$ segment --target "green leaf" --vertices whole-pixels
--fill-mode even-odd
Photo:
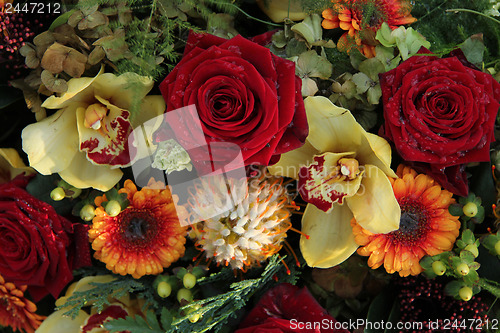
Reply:
[[[371,85],[373,81],[364,73],[360,72],[353,75],[352,80],[356,85],[356,92],[359,94],[365,93]]]
[[[160,328],[157,321],[156,316],[155,317],[156,324],[152,325],[156,327],[151,327],[145,319],[138,315],[134,317],[128,316],[125,318],[116,319],[105,323],[103,326],[112,333],[115,332],[128,331],[131,333],[164,333],[165,331]],[[151,319],[150,315],[147,314],[147,316]]]
[[[298,34],[305,39],[308,45],[312,45],[322,39],[322,33],[323,31],[321,25],[321,18],[318,14],[314,14],[307,17],[300,23],[296,24],[291,27],[291,30]]]
[[[476,270],[470,270],[469,274],[468,274],[463,278],[466,285],[471,286],[475,284],[479,281],[479,276]]]
[[[396,301],[396,296],[391,288],[387,288],[375,297],[369,307],[367,317],[367,321],[372,322],[387,322],[389,317],[393,317],[391,312],[395,311],[394,304]],[[363,331],[366,333],[378,333],[379,331],[373,328],[368,327]]]
[[[380,99],[382,95],[380,84],[378,84],[374,86],[369,88],[368,90],[367,97],[369,103],[373,105],[379,104]]]
[[[381,61],[377,58],[373,57],[375,58],[371,58],[364,61],[359,64],[359,71],[364,73],[374,82],[378,82],[379,80],[378,74],[381,73],[385,72],[385,68]]]
[[[56,188],[58,183],[61,179],[58,174],[54,174],[47,176],[37,174],[29,183],[26,188],[27,192],[29,193],[38,199],[47,203],[51,205],[56,211],[60,215],[65,215],[71,213],[74,202],[72,199],[66,198],[59,201],[55,201],[51,199],[50,194],[54,188]]]
[[[462,250],[460,253],[460,257],[463,261],[469,265],[470,264],[475,261],[475,257],[474,256],[470,251],[466,250]]]
[[[296,62],[296,73],[299,77],[303,78],[310,77],[316,77],[327,80],[331,76],[333,67],[331,63],[327,59],[320,56],[313,50],[311,50],[300,54]]]
[[[56,18],[52,23],[49,28],[50,31],[52,31],[58,27],[66,23],[71,15],[77,10],[75,9],[73,9],[69,11],[64,13]]]
[[[474,235],[470,229],[467,229],[462,232],[462,240],[467,244],[472,244],[475,242],[475,238]]]
[[[449,295],[454,297],[458,295],[459,291],[463,286],[463,282],[458,282],[460,281],[453,280],[446,285],[444,289],[445,294]]]
[[[21,99],[22,99],[23,96],[20,90],[11,87],[5,84],[1,84],[0,87],[0,110],[8,106]]]
[[[466,57],[468,61],[480,68],[483,61],[483,57],[485,49],[485,47],[482,34],[476,34],[466,39],[460,47]]]
[[[164,330],[166,330],[170,329],[173,321],[173,317],[166,307],[162,308],[160,319],[161,323],[161,324]]]

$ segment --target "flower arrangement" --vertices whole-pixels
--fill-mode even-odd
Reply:
[[[497,1],[421,0],[242,0],[67,0],[44,2],[0,0],[0,118],[0,332],[42,333],[286,332],[500,332],[500,177],[500,117],[500,13]]]

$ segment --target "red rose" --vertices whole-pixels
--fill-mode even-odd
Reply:
[[[17,177],[14,181],[0,185],[0,274],[8,281],[18,285],[28,285],[28,290],[36,302],[50,293],[56,298],[64,287],[72,280],[72,269],[90,264],[89,242],[85,226],[81,224],[73,224],[64,218],[58,215],[50,205],[35,198],[23,189],[28,182],[26,178]]]
[[[207,34],[199,34],[191,32],[181,61],[159,86],[167,105],[167,122],[172,128],[179,143],[188,150],[195,165],[199,171],[212,163],[218,168],[217,164],[227,162],[227,145],[211,145],[209,153],[191,148],[202,145],[221,142],[236,145],[241,151],[244,164],[268,165],[277,162],[281,154],[300,147],[306,140],[308,129],[301,91],[301,81],[295,74],[295,67],[294,63],[274,55],[266,48],[240,36],[228,40]],[[194,104],[197,112],[178,114],[171,111]],[[201,122],[201,135],[192,132],[197,117]],[[263,42],[266,38],[256,39]]]
[[[499,106],[500,92],[500,84],[494,80],[492,76],[472,68],[455,56],[441,59],[431,55],[427,56],[416,55],[401,63],[397,68],[380,75],[385,122],[381,132],[388,140],[393,142],[398,152],[405,161],[415,162],[420,169],[426,164],[430,174],[443,181],[441,185],[459,195],[466,195],[468,190],[465,181],[465,174],[457,175],[458,166],[471,162],[489,161],[489,147],[494,138],[493,129]]]
[[[310,293],[307,288],[301,288],[287,283],[283,283],[266,292],[254,308],[243,321],[235,333],[256,333],[273,332],[277,333],[286,332],[300,332],[323,333],[327,332],[350,333],[347,329],[342,329],[342,325],[329,315],[327,311],[323,309]]]

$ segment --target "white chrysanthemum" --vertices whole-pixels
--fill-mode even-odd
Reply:
[[[286,194],[286,190],[282,185],[284,179],[273,177],[263,177],[238,180],[226,178],[220,176],[207,179],[202,179],[191,194],[189,204],[192,211],[191,215],[192,227],[190,237],[195,239],[197,247],[205,252],[208,258],[212,258],[218,263],[229,265],[235,269],[244,269],[258,264],[279,251],[286,236],[286,232],[291,226],[289,208],[294,208]],[[194,221],[203,221],[198,223]]]

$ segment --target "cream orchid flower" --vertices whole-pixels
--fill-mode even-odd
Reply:
[[[30,166],[43,175],[57,173],[67,182],[77,188],[92,187],[102,191],[107,191],[117,183],[123,175],[119,168],[129,166],[137,156],[137,149],[128,143],[129,136],[133,129],[146,121],[162,114],[166,108],[162,96],[146,96],[153,86],[153,80],[133,73],[126,73],[119,76],[110,73],[100,74],[92,78],[87,77],[71,79],[68,83],[68,90],[59,97],[51,96],[41,105],[48,109],[59,109],[55,114],[39,122],[27,126],[22,133],[23,150],[28,154]],[[134,108],[134,115],[130,114]]]
[[[90,313],[83,310],[79,310],[77,316],[73,318],[64,314],[69,308],[62,308],[52,313],[44,320],[35,333],[107,333],[108,331],[101,325],[106,321],[113,319],[122,318],[126,315],[134,315],[140,311],[140,305],[138,300],[131,300],[129,294],[119,299],[109,298],[110,304],[104,308],[100,314],[95,311],[92,307]],[[58,307],[63,306],[75,292],[82,292],[95,288],[91,283],[108,283],[116,279],[111,275],[98,275],[85,277],[69,286],[66,292],[65,296],[60,297],[55,304]],[[92,303],[86,303],[86,306],[92,306]]]
[[[13,179],[18,175],[22,173],[31,174],[36,172],[31,168],[26,166],[16,150],[12,148],[0,148],[0,183],[4,183],[9,181]]]
[[[364,228],[374,233],[387,233],[398,229],[401,212],[388,177],[396,177],[395,173],[390,169],[391,151],[389,144],[383,138],[365,131],[356,121],[349,110],[338,107],[325,97],[307,97],[304,102],[309,126],[309,134],[304,145],[300,148],[282,155],[278,163],[268,168],[271,174],[299,179],[299,192],[305,201],[309,202],[302,217],[302,232],[309,237],[302,236],[300,242],[301,253],[310,267],[328,268],[340,264],[355,252],[358,247],[353,236],[350,221],[353,217]]]

